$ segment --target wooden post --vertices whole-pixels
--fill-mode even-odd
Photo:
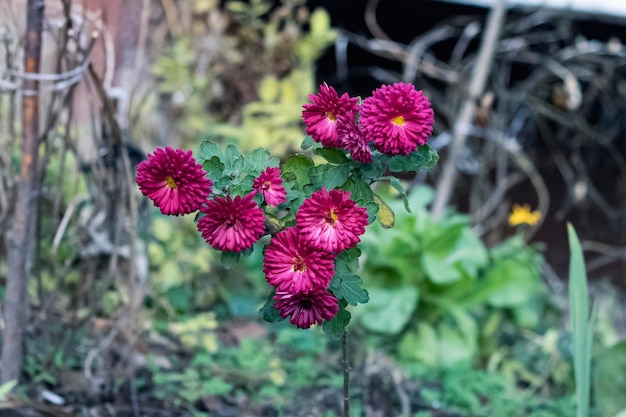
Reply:
[[[37,174],[39,143],[39,85],[38,81],[25,78],[22,87],[22,133],[20,173],[11,232],[7,238],[8,263],[7,284],[4,303],[5,323],[3,338],[1,383],[19,379],[22,361],[24,330],[26,326],[29,306],[27,288],[29,274],[27,268],[34,228],[36,223],[38,195]],[[27,0],[27,24],[24,49],[24,70],[27,75],[39,73],[40,66],[45,0]]]

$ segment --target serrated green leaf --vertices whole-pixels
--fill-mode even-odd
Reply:
[[[335,259],[335,270],[337,274],[348,275],[352,274],[356,272],[358,268],[358,259],[362,253],[358,247],[354,247],[350,249],[340,252]]]
[[[370,180],[377,180],[386,172],[387,168],[387,162],[388,156],[379,153],[375,155],[372,163],[367,164],[363,164],[360,166],[360,170],[363,176],[364,177]]]
[[[340,340],[344,334],[346,326],[350,323],[351,315],[345,308],[345,301],[340,302],[340,307],[337,314],[329,321],[324,322],[322,327],[324,332],[336,340]]]
[[[330,284],[330,288],[337,298],[345,300],[349,304],[355,306],[359,303],[363,304],[368,302],[369,298],[367,290],[363,288],[363,280],[358,276],[353,274],[345,275],[336,274]]]
[[[206,139],[201,142],[199,146],[199,150],[198,161],[201,163],[214,157],[218,157],[219,161],[224,159],[224,154],[221,146],[215,142],[209,139]]]
[[[411,153],[408,155],[399,155],[391,157],[388,160],[389,171],[394,172],[409,172],[432,169],[437,164],[439,157],[436,151],[428,145],[419,146],[416,151]]]
[[[224,170],[224,165],[220,160],[218,156],[214,156],[209,159],[204,161],[203,165],[203,169],[207,172],[207,176],[215,183],[222,178]]]
[[[231,269],[239,262],[240,256],[240,252],[233,252],[223,251],[221,255],[221,262],[222,266],[226,269]]]
[[[311,182],[309,175],[309,171],[314,165],[313,160],[307,156],[299,154],[295,154],[288,157],[282,167],[283,178],[287,181],[294,181],[295,185],[300,189]]]
[[[328,191],[342,186],[347,180],[350,174],[350,165],[348,164],[334,165],[324,164],[312,168],[309,173],[311,181],[315,187],[325,187]]]
[[[253,150],[251,154],[247,157],[245,157],[245,167],[252,175],[257,176],[262,172],[268,167],[278,167],[280,162],[278,158],[272,157],[267,149],[263,148],[258,148]]]
[[[343,151],[337,148],[316,148],[313,153],[322,157],[330,163],[335,164],[341,164],[349,162],[349,160]]]
[[[357,200],[357,204],[362,207],[366,208],[368,216],[368,224],[372,224],[376,219],[379,211],[379,206],[375,201],[371,201],[365,202],[366,201]]]
[[[362,180],[353,176],[351,176],[342,187],[343,191],[348,191],[351,193],[350,198],[356,201],[360,200],[365,202],[366,201],[370,202],[374,201],[374,196],[370,186]]]

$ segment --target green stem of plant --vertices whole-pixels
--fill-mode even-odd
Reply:
[[[350,417],[350,404],[349,381],[349,377],[350,369],[348,360],[347,337],[347,331],[344,331],[342,338],[342,362],[344,375],[343,396],[344,410],[343,417]]]

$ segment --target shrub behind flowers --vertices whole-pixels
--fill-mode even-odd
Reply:
[[[371,185],[386,180],[407,200],[401,184],[392,174],[433,168],[439,157],[426,143],[434,121],[433,112],[426,97],[411,84],[398,83],[377,89],[363,103],[345,93],[341,96],[324,82],[318,95],[309,95],[311,102],[304,105],[302,114],[308,135],[302,143],[302,149],[322,157],[327,163],[317,164],[305,153],[290,154],[282,164],[265,149],[261,148],[243,156],[234,144],[229,144],[224,148],[209,139],[201,140],[197,160],[188,152],[173,148],[158,149],[138,166],[136,179],[140,189],[166,215],[184,215],[197,210],[197,228],[209,245],[222,253],[222,264],[230,268],[243,256],[250,255],[259,239],[268,233],[271,237],[264,251],[263,270],[269,285],[267,301],[259,313],[267,321],[286,319],[299,328],[308,328],[315,324],[322,325],[325,331],[335,337],[341,336],[350,319],[346,306],[367,302],[369,297],[361,279],[357,274],[360,237],[369,223],[378,220],[385,227],[393,227],[393,214],[381,198],[374,193]]]

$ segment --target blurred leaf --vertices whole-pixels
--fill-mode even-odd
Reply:
[[[323,164],[312,168],[309,173],[313,185],[317,187],[324,187],[329,191],[342,186],[348,179],[350,172],[350,165],[348,164],[335,165]]]
[[[315,141],[312,137],[307,135],[304,139],[301,145],[302,150],[306,150],[310,148],[316,148],[321,147],[321,144]]]
[[[168,289],[166,294],[169,302],[171,306],[179,312],[188,312],[191,304],[191,292],[187,287],[183,286],[175,286]]]
[[[277,100],[280,90],[280,84],[275,76],[266,76],[261,82],[259,88],[259,99],[263,102],[273,102]]]
[[[393,211],[390,206],[385,203],[378,195],[374,194],[374,200],[378,207],[377,217],[376,217],[381,226],[386,229],[393,228],[395,223],[395,215]]]
[[[398,178],[394,177],[383,177],[380,179],[385,179],[390,181],[391,186],[400,194],[403,200],[404,205],[405,209],[408,213],[411,213],[411,208],[410,210],[409,204],[408,197],[404,188],[404,187]]]
[[[0,401],[4,401],[6,397],[13,389],[17,384],[17,380],[11,380],[0,385]]]
[[[275,292],[273,290],[268,296],[266,302],[261,308],[258,313],[261,318],[265,321],[271,323],[284,320],[279,314],[279,310],[275,308],[273,297],[275,296]]]
[[[489,303],[494,306],[499,307],[511,307],[519,305],[529,301],[540,290],[538,271],[533,268],[533,266],[515,259],[496,259],[491,269],[487,272],[486,279],[483,291],[483,296],[487,297]]]
[[[363,280],[358,276],[353,274],[345,275],[336,274],[333,278],[330,284],[330,288],[337,298],[345,300],[348,304],[355,306],[359,303],[363,304],[368,302],[369,298],[367,290],[363,288]]]
[[[199,396],[204,397],[216,395],[225,395],[229,393],[233,389],[233,385],[225,381],[218,377],[214,377],[209,379],[202,382],[201,390],[198,394]]]
[[[369,302],[359,307],[359,318],[365,328],[372,331],[391,335],[399,333],[404,327],[411,317],[417,307],[418,297],[418,289],[414,287],[398,287],[396,288],[370,288],[369,291],[370,298]]]
[[[615,345],[611,348],[603,352],[594,359],[593,380],[593,385],[594,401],[600,409],[603,417],[613,417],[626,407],[626,373],[626,342],[622,342]]]
[[[420,321],[417,326],[417,330],[408,332],[402,337],[399,348],[401,356],[407,360],[425,364],[433,367],[437,366],[439,357],[437,335],[434,328],[428,323]]]
[[[324,332],[336,340],[340,340],[344,334],[346,326],[350,323],[351,315],[345,308],[346,304],[345,300],[341,300],[338,312],[330,321],[325,321],[322,327]]]
[[[313,150],[314,154],[321,156],[330,163],[335,164],[341,164],[349,162],[349,160],[341,149],[335,148],[317,148]]]
[[[237,252],[232,252],[222,251],[221,256],[221,262],[222,266],[226,269],[232,269],[239,261],[241,253]]]

